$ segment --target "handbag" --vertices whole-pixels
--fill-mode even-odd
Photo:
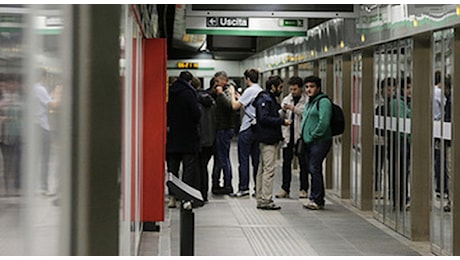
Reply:
[[[294,154],[297,156],[303,156],[305,151],[305,143],[302,138],[301,136],[296,142],[295,145],[294,150]]]

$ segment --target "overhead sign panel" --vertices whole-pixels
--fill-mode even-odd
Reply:
[[[209,17],[199,16],[186,16],[186,33],[189,34],[225,35],[244,36],[276,36],[281,37],[302,36],[306,36],[307,26],[307,19],[285,19],[277,18],[247,17],[225,16],[213,16]]]
[[[187,10],[187,16],[210,16],[259,17],[288,18],[355,18],[359,16],[359,4],[245,4],[241,5],[235,4],[189,4],[186,6]]]

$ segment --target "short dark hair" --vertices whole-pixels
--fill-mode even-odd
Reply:
[[[396,79],[391,77],[389,77],[387,78],[382,80],[380,86],[381,90],[382,89],[387,86],[391,86],[396,87]]]
[[[193,75],[188,71],[182,71],[179,76],[179,78],[184,80],[188,82],[192,80],[193,79]]]
[[[306,86],[306,83],[315,83],[318,88],[321,88],[321,79],[319,77],[312,75],[313,76],[308,76],[304,79],[304,83]]]
[[[276,87],[282,83],[283,83],[283,81],[281,77],[277,75],[273,75],[269,77],[266,83],[266,88],[267,90],[271,90],[271,86],[274,85]]]
[[[249,79],[252,83],[257,83],[259,78],[259,71],[257,69],[251,68],[249,69],[247,69],[244,73],[244,77]]]
[[[296,76],[294,76],[290,78],[288,82],[288,85],[296,85],[300,88],[304,87],[303,86],[303,81],[300,77]]]
[[[441,83],[441,71],[437,70],[435,73],[435,85],[439,85],[437,84]]]

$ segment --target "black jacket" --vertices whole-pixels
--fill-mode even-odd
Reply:
[[[255,134],[257,141],[262,143],[271,145],[277,143],[283,139],[282,135],[281,126],[284,125],[285,120],[279,116],[279,111],[281,108],[280,104],[277,101],[274,94],[265,90],[260,92],[254,101],[254,105],[256,109],[256,117]]]
[[[181,79],[177,79],[169,89],[169,94],[167,106],[167,134],[166,153],[197,153],[200,148],[200,142],[199,127],[201,114],[197,96],[195,89],[185,81]]]
[[[197,90],[198,100],[200,107],[201,112],[200,129],[201,147],[210,147],[214,145],[216,132],[216,103],[214,99],[209,92],[201,89]]]

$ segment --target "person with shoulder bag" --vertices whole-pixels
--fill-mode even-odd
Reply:
[[[305,144],[305,149],[304,156],[308,171],[311,175],[311,188],[308,202],[304,203],[303,207],[312,210],[316,210],[324,208],[325,202],[325,192],[323,176],[323,162],[327,155],[332,145],[332,134],[331,127],[332,103],[329,98],[322,98],[327,95],[321,92],[321,79],[316,76],[308,76],[304,81],[306,88],[306,93],[309,98],[302,115],[301,132],[301,136]]]

